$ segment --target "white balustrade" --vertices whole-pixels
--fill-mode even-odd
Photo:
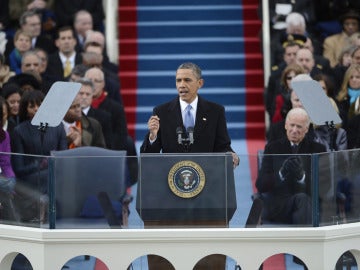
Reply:
[[[208,255],[216,253],[224,254],[231,257],[240,265],[242,270],[256,270],[267,258],[280,253],[286,253],[295,255],[305,262],[309,269],[334,269],[337,261],[344,252],[351,250],[358,263],[360,260],[360,223],[347,224],[313,228],[260,228],[226,229],[173,229],[169,230],[161,229],[101,229],[55,230],[31,228],[16,226],[0,225],[0,270],[10,270],[11,261],[18,252],[24,254],[29,260],[35,270],[60,270],[67,261],[77,256],[87,254],[101,259],[109,269],[125,269],[136,259],[147,254],[154,254],[159,255],[169,260],[177,270],[185,270],[192,269],[196,262]]]

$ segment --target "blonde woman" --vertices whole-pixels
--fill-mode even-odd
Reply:
[[[339,92],[336,97],[336,101],[338,105],[340,116],[343,122],[343,128],[347,129],[346,128],[348,122],[349,116],[352,117],[351,109],[350,108],[355,106],[355,101],[360,95],[360,64],[351,64],[345,73],[343,81]]]

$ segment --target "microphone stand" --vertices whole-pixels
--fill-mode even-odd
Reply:
[[[41,163],[44,162],[44,138],[46,131],[48,127],[48,123],[46,122],[47,123],[40,122],[38,129],[40,132],[40,137],[41,143],[40,148],[41,146],[41,156],[42,156],[38,166],[39,166],[38,171],[38,180],[37,178],[38,183],[38,187],[40,190],[41,186],[41,167]],[[42,190],[40,191],[39,204],[39,220],[40,224],[43,223],[46,215],[45,210],[46,212],[46,204],[43,197]],[[48,172],[49,178],[47,185],[48,185],[47,190],[48,190],[47,194],[49,194],[49,191],[51,188],[52,177],[49,170]],[[51,221],[50,221],[49,221],[49,225],[54,226]],[[49,211],[49,220],[51,215],[51,211]],[[51,197],[53,196],[48,196]]]
[[[330,122],[326,121],[325,124],[326,125],[329,132],[330,139],[329,146],[329,147],[331,151],[335,151],[336,149],[336,128],[334,123],[333,122],[333,121]]]
[[[183,132],[183,128],[179,127],[176,130],[177,135],[177,139],[178,143],[179,144],[183,146],[185,152],[189,152],[190,150],[190,146],[194,143],[193,132],[193,127],[188,127],[187,131],[185,132]],[[185,133],[186,137],[184,138],[183,134],[184,135]]]

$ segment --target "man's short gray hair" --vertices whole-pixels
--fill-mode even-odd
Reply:
[[[178,68],[177,70],[182,69],[191,69],[196,77],[198,79],[202,79],[202,72],[199,66],[191,62],[188,62],[181,64]]]
[[[83,77],[78,79],[77,78],[76,82],[80,83],[85,86],[90,86],[93,92],[95,90],[93,82],[90,79]]]
[[[38,16],[41,22],[41,18],[40,14],[33,10],[28,10],[23,13],[22,14],[19,19],[19,25],[21,26],[27,23],[26,21],[28,17]]]
[[[294,115],[303,116],[306,118],[306,126],[309,127],[310,123],[310,119],[308,114],[305,109],[298,107],[299,108],[294,108],[290,110],[287,114],[286,119],[287,122],[289,118]]]

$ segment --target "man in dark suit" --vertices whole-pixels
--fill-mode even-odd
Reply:
[[[176,72],[176,87],[178,91],[178,96],[171,101],[154,108],[153,113],[148,122],[148,127],[149,131],[144,140],[140,149],[141,153],[157,153],[162,151],[164,153],[175,153],[190,152],[194,153],[205,152],[232,152],[234,168],[239,165],[239,158],[231,147],[231,143],[227,128],[224,107],[215,103],[207,101],[198,95],[198,90],[205,84],[201,74],[201,70],[196,64],[190,63],[184,63],[179,66]],[[207,269],[225,269],[226,256],[222,255],[214,255],[199,262],[194,269],[198,270]],[[159,262],[153,256],[149,256],[149,269],[174,269],[163,261]],[[179,144],[179,137],[183,133],[189,132],[185,137],[190,140],[191,136],[189,131],[189,127],[193,129],[193,143],[188,145],[187,143]]]
[[[89,12],[92,16],[93,21],[94,29],[102,31],[104,27],[103,25],[103,21],[105,17],[103,6],[103,1],[93,0],[56,0],[54,4],[54,9],[57,22],[59,26],[73,25],[73,21],[75,13],[80,10],[85,10]]]
[[[64,117],[63,122],[62,120],[65,130],[69,149],[85,146],[93,146],[102,148],[106,147],[105,141],[101,125],[95,118],[89,117],[82,113],[81,106],[81,97],[78,93]]]
[[[325,146],[310,140],[305,136],[309,130],[310,120],[308,115],[303,108],[293,108],[288,112],[285,123],[286,137],[268,143],[265,147],[264,155],[261,168],[256,182],[256,186],[258,190],[263,196],[265,207],[263,217],[270,222],[303,225],[310,225],[312,220],[311,201],[310,197],[311,193],[311,156],[307,154],[327,152]]]
[[[109,97],[113,99],[121,104],[123,104],[122,98],[120,94],[120,82],[117,74],[110,71],[109,71],[102,66],[102,62],[103,56],[102,54],[97,52],[86,51],[82,53],[82,56],[83,64],[89,68],[94,67],[98,67],[102,69],[104,73],[105,79],[105,87]]]
[[[79,91],[79,95],[81,98],[80,102],[82,110],[84,114],[97,120],[101,124],[104,137],[105,138],[106,148],[112,149],[112,140],[113,138],[111,122],[111,114],[103,110],[95,109],[91,105],[93,98],[94,86],[91,80],[83,78],[76,80],[76,82],[81,83],[81,87]]]
[[[154,153],[162,151],[164,153],[172,153],[191,152],[195,153],[204,152],[233,152],[233,162],[236,167],[239,163],[239,158],[230,146],[231,142],[228,133],[226,123],[224,107],[215,103],[207,101],[198,95],[198,90],[203,86],[204,82],[201,76],[201,71],[199,67],[192,63],[184,63],[177,68],[176,77],[176,85],[179,96],[171,101],[162,105],[155,107],[153,113],[148,122],[148,126],[149,132],[146,136],[141,148],[141,152],[146,153]],[[187,149],[184,145],[178,143],[178,136],[177,131],[179,127],[185,132],[185,128],[183,121],[186,106],[190,104],[192,107],[190,111],[194,120],[193,142]]]
[[[104,110],[111,114],[111,119],[113,135],[112,146],[113,144],[113,149],[120,150],[126,149],[128,132],[127,127],[125,112],[123,106],[118,102],[109,97],[108,93],[105,90],[105,76],[103,71],[100,68],[94,67],[87,70],[84,77],[91,80],[94,85],[94,89],[92,105],[93,108]]]
[[[89,30],[93,30],[93,20],[91,15],[92,14],[85,10],[80,10],[75,13],[74,18],[73,26],[75,33],[77,41],[76,50],[79,53],[83,52],[84,45],[85,43],[86,35]]]
[[[46,74],[56,80],[63,81],[67,81],[69,77],[74,66],[82,63],[82,59],[81,54],[75,52],[76,40],[75,35],[73,30],[70,26],[66,26],[58,29],[57,36],[55,43],[58,51],[54,53],[49,55],[48,65],[46,70]]]

